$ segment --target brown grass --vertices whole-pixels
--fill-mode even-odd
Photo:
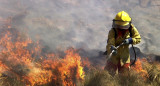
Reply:
[[[87,73],[86,71],[85,80],[83,81],[77,81],[76,86],[159,86],[160,84],[160,64],[156,62],[154,63],[143,62],[142,64],[144,71],[145,69],[148,73],[148,75],[146,76],[142,76],[142,74],[135,71],[136,70],[131,69],[127,76],[122,75],[118,74],[114,76],[112,76],[106,71],[98,69],[90,69]],[[0,86],[25,86],[24,83],[19,80],[15,78],[12,78],[8,76],[1,74],[0,77]],[[54,86],[56,85],[51,82],[44,85],[40,85],[43,86]],[[59,85],[57,84],[57,86],[62,86],[64,85]],[[56,82],[58,83],[60,82]]]

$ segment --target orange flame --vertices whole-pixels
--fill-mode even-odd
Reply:
[[[148,72],[142,68],[142,64],[140,59],[136,59],[138,60],[136,61],[134,67],[132,67],[136,72],[140,73],[142,77],[144,77],[148,76]]]
[[[21,81],[25,83],[25,85],[30,85],[32,86],[37,85],[41,85],[49,83],[52,83],[56,85],[58,84],[59,85],[60,84],[64,86],[75,86],[77,81],[81,81],[84,80],[85,73],[84,73],[80,55],[73,49],[67,49],[69,50],[65,51],[66,55],[64,58],[61,58],[54,54],[51,54],[41,55],[41,48],[39,44],[37,43],[33,43],[30,38],[24,39],[20,38],[19,35],[16,39],[12,40],[14,39],[10,36],[13,35],[9,32],[7,32],[7,34],[3,37],[1,38],[0,43],[0,73],[4,73],[5,71],[1,71],[5,69],[6,69],[6,71],[10,71],[18,77],[19,77]],[[22,73],[19,72],[21,71]],[[3,65],[2,63],[3,61]]]
[[[0,73],[2,73],[8,69],[10,69],[0,61]]]
[[[74,86],[76,82],[74,81],[77,80],[84,80],[84,73],[83,68],[81,62],[81,56],[80,58],[79,54],[75,53],[75,50],[74,49],[70,49],[65,52],[66,53],[66,57],[65,55],[64,59],[60,59],[55,57],[55,59],[53,60],[45,60],[43,64],[46,69],[50,69],[50,68],[57,71],[57,72],[58,73],[54,74],[54,78],[52,78],[56,81],[60,81],[58,80],[62,81],[63,85],[66,86]],[[56,77],[59,76],[61,77]]]

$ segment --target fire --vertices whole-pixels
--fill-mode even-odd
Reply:
[[[144,77],[148,76],[148,72],[142,68],[142,64],[140,59],[136,59],[138,60],[136,61],[134,67],[132,67],[136,72],[140,73],[142,77]]]
[[[38,43],[39,42],[36,43],[32,42],[32,40],[28,38],[24,38],[22,39],[19,34],[17,36],[19,37],[12,37],[13,34],[9,32],[8,32],[1,38],[0,43],[0,73],[2,74],[6,72],[7,71],[16,77],[22,82],[26,85],[30,85],[32,86],[39,85],[43,85],[49,83],[51,83],[55,85],[72,86],[75,86],[78,81],[82,81],[84,80],[85,72],[84,72],[80,55],[78,53],[77,54],[75,49],[67,49],[69,50],[65,51],[66,55],[62,58],[61,56],[61,58],[57,55],[52,53],[43,55],[41,49],[42,49]],[[10,77],[9,74],[8,77]]]
[[[52,69],[57,71],[54,75],[54,81],[58,81],[59,83],[59,79],[62,84],[63,82],[63,85],[68,86],[74,86],[76,82],[76,80],[84,80],[84,73],[81,61],[81,56],[80,58],[79,54],[75,53],[75,50],[74,49],[70,49],[65,52],[66,54],[66,56],[62,59],[56,58],[52,60],[45,60],[43,64],[45,65],[44,68],[48,69]],[[56,77],[59,76],[61,77]]]
[[[30,72],[27,76],[23,76],[24,82],[26,81],[26,84],[31,84],[32,86],[35,85],[39,85],[44,84],[50,82],[51,82],[52,78],[51,80],[52,76],[52,72],[50,71],[43,70],[39,68],[33,68],[33,70],[32,68]]]
[[[8,69],[10,69],[0,61],[0,73],[2,73]]]

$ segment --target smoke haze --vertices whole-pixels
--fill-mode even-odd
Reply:
[[[160,50],[158,46],[160,45],[160,38],[159,40],[160,32],[159,24],[160,20],[160,2],[157,0],[11,0],[0,0],[0,25],[5,25],[3,20],[12,19],[10,23],[12,27],[18,30],[28,34],[35,42],[38,38],[43,45],[48,46],[52,50],[58,49],[63,50],[71,46],[77,48],[82,48],[88,50],[96,50],[105,51],[106,42],[108,33],[112,25],[112,20],[118,12],[123,10],[128,12],[133,19],[133,23],[137,28],[142,38],[142,42],[137,45],[141,50],[143,52],[149,54],[154,54],[159,55]]]

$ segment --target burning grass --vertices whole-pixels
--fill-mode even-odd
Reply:
[[[150,63],[145,59],[138,59],[134,66],[132,67],[131,67],[130,71],[127,76],[118,75],[112,76],[106,71],[100,68],[92,67],[90,65],[89,61],[86,59],[81,58],[81,56],[77,53],[75,49],[71,48],[65,51],[65,55],[63,56],[59,56],[58,54],[52,53],[46,53],[42,52],[42,47],[38,42],[36,43],[27,37],[23,38],[22,39],[19,33],[15,37],[13,33],[12,33],[8,31],[1,37],[0,44],[0,86],[159,86],[160,82],[160,65],[158,62],[154,62]],[[86,66],[89,70],[83,71]]]
[[[48,54],[44,54],[41,52],[41,48],[38,43],[34,43],[29,39],[23,39],[19,38],[19,36],[13,40],[12,33],[8,32],[1,38],[0,43],[0,49],[1,47],[0,54],[0,70],[2,81],[1,85],[9,85],[13,86],[15,84],[11,81],[22,83],[21,85],[29,85],[33,86],[38,85],[43,85],[48,84],[54,86],[52,85],[61,86],[74,86],[78,84],[76,83],[82,82],[84,79],[84,73],[81,58],[77,52],[76,54],[76,50],[72,48],[65,51],[66,55],[62,58],[61,58],[57,55],[52,53]],[[18,86],[17,83],[16,86]]]
[[[138,59],[134,66],[132,66],[127,76],[125,75],[118,74],[114,76],[111,76],[107,71],[101,70],[96,70],[94,69],[90,72],[86,74],[86,77],[84,85],[87,86],[159,86],[160,84],[160,64],[157,62],[150,63],[145,59]]]

